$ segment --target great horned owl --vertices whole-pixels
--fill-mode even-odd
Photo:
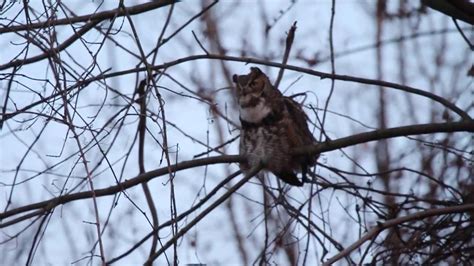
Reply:
[[[248,163],[243,163],[239,166],[244,172],[263,161],[265,165],[265,169],[271,172],[286,183],[297,186],[302,186],[303,182],[298,179],[296,172],[302,172],[304,182],[308,167],[316,163],[317,156],[310,157],[306,156],[294,157],[290,154],[291,149],[312,144],[316,142],[307,125],[307,117],[300,105],[291,98],[283,96],[281,92],[273,87],[268,78],[259,68],[253,67],[248,75],[234,75],[233,80],[236,84],[236,90],[240,112],[240,120],[242,126],[240,140],[240,154],[247,155]]]

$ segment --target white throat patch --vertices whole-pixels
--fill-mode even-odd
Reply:
[[[267,106],[264,102],[260,101],[256,106],[242,108],[241,106],[240,109],[240,117],[243,121],[251,123],[258,123],[262,121],[271,111],[270,107]]]

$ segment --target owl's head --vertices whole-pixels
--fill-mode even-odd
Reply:
[[[271,112],[271,101],[279,92],[273,88],[268,78],[259,68],[251,67],[250,69],[250,73],[246,75],[234,75],[233,80],[235,84],[240,111],[241,119],[247,122],[258,123]]]
[[[236,86],[237,97],[239,101],[239,105],[243,107],[249,107],[258,104],[260,98],[266,98],[271,95],[269,94],[273,88],[268,78],[259,68],[255,67],[250,67],[250,73],[246,75],[233,75],[233,80]]]

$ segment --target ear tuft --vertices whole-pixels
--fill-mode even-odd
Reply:
[[[254,72],[256,74],[262,74],[262,71],[257,67],[252,67],[250,68],[251,72]]]

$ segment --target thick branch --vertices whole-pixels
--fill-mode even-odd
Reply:
[[[150,180],[156,177],[169,174],[169,170],[174,172],[199,166],[222,163],[240,162],[244,160],[244,156],[234,155],[228,155],[224,156],[218,156],[181,162],[173,165],[168,168],[168,166],[141,174],[133,178],[120,183],[114,186],[102,189],[95,189],[95,196],[98,197],[111,195]],[[92,191],[85,191],[61,196],[48,200],[28,205],[7,211],[3,213],[0,213],[0,220],[20,213],[38,209],[42,209],[48,211],[59,205],[61,205],[73,201],[92,197]],[[4,224],[0,224],[0,228],[2,228]]]
[[[339,149],[367,142],[383,139],[411,135],[416,135],[434,133],[459,132],[474,132],[474,121],[464,121],[462,122],[424,124],[400,127],[373,131],[354,135],[318,144],[312,146],[295,149],[294,154],[297,155],[305,154],[312,155]],[[221,163],[243,162],[246,159],[242,156],[238,155],[228,155],[224,156],[218,156],[181,162],[171,166],[169,170],[165,167],[142,174],[111,187],[95,190],[95,197],[111,195],[150,180],[155,177],[168,174],[170,171],[174,172],[199,166]],[[4,219],[21,213],[38,209],[44,209],[44,211],[48,211],[59,205],[73,201],[92,197],[94,193],[89,191],[66,195],[40,202],[13,209],[0,214],[0,219]],[[0,224],[0,228],[5,227],[4,224]]]
[[[474,121],[464,121],[460,122],[440,123],[434,123],[414,125],[378,130],[358,134],[325,142],[311,146],[294,149],[294,155],[309,154],[307,155],[317,154],[342,148],[372,141],[397,137],[412,135],[416,135],[436,133],[461,132],[474,132]]]

